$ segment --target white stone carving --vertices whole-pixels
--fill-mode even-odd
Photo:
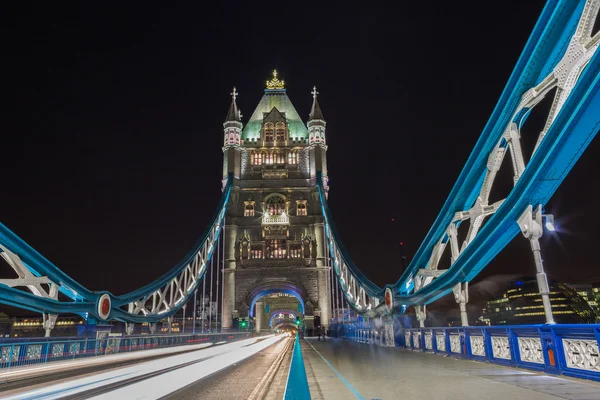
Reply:
[[[408,332],[405,332],[405,341],[406,347],[411,347],[410,338],[410,332],[406,331]]]
[[[494,358],[511,360],[510,344],[508,338],[509,337],[491,336],[492,350],[492,355]]]
[[[483,336],[470,336],[471,353],[474,355],[481,356],[485,356],[485,351],[484,340]]]
[[[445,352],[446,350],[445,334],[437,334],[436,336],[436,340],[437,350],[440,351]]]
[[[587,371],[600,372],[600,353],[598,343],[596,340],[568,339],[562,339],[567,368],[581,369]]]
[[[425,333],[425,349],[430,350],[434,349],[433,348],[433,338],[431,333]]]
[[[384,333],[385,337],[385,346],[391,347],[395,347],[394,336],[394,326],[392,325],[386,324],[385,327]]]
[[[450,335],[450,348],[451,352],[456,353],[461,353],[460,338],[460,336],[458,335]]]
[[[420,337],[420,332],[413,332],[413,344],[414,348],[419,349],[421,348]]]
[[[541,340],[540,338],[522,337],[518,337],[518,343],[521,361],[535,363],[540,364],[544,364],[544,359]]]

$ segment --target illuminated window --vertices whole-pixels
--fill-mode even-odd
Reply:
[[[262,154],[259,152],[253,152],[251,155],[251,164],[254,165],[261,165],[262,163]]]
[[[279,143],[283,143],[285,140],[285,128],[284,124],[278,123],[276,129],[276,141]]]
[[[302,251],[301,244],[290,244],[289,248],[290,252],[290,258],[302,258]]]
[[[298,164],[298,152],[293,150],[288,153],[288,164]]]
[[[278,164],[285,164],[285,153],[282,151],[275,153],[275,163]]]
[[[254,201],[245,201],[244,204],[244,216],[247,217],[252,217],[255,215],[254,210]]]
[[[267,211],[270,216],[280,215],[284,212],[285,212],[286,207],[286,203],[283,197],[277,196],[272,196],[267,200],[266,205]]]
[[[296,201],[296,215],[299,216],[306,216],[307,214],[307,201],[305,200],[300,200]]]
[[[271,123],[269,123],[265,125],[264,133],[265,135],[265,141],[266,143],[270,143],[272,144],[274,140],[274,133],[273,124]]]
[[[287,251],[287,247],[286,240],[275,239],[271,239],[266,241],[266,258],[271,259],[281,259],[286,258]]]
[[[253,259],[262,259],[262,246],[260,245],[252,245],[250,253],[250,258]]]
[[[265,153],[264,163],[268,165],[272,165],[274,162],[274,157],[273,153],[269,152],[270,153]]]

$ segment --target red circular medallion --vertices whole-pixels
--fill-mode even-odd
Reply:
[[[388,286],[385,291],[385,297],[384,295],[386,309],[389,314],[392,311],[393,307],[393,294],[390,288]]]
[[[104,298],[103,300],[102,298],[101,309],[102,313],[104,314],[108,314],[110,310],[110,301],[108,298]]]
[[[109,317],[111,309],[111,300],[109,295],[107,294],[103,294],[99,299],[97,307],[97,311],[98,315],[101,319],[105,320]]]

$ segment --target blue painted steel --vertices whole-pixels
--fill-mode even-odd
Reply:
[[[233,178],[230,174],[213,219],[193,249],[177,264],[168,272],[150,284],[125,295],[117,296],[107,292],[94,292],[90,291],[68,276],[0,222],[0,242],[11,251],[19,256],[26,266],[37,276],[46,276],[63,287],[63,291],[69,295],[75,302],[66,302],[43,298],[15,289],[0,285],[0,303],[37,312],[57,314],[72,313],[97,317],[97,301],[102,294],[107,293],[111,296],[112,308],[108,319],[115,319],[134,323],[149,322],[156,322],[174,314],[182,307],[193,294],[193,287],[179,304],[174,306],[170,311],[157,315],[133,315],[119,308],[161,288],[180,273],[193,258],[202,248],[209,237],[212,227],[216,224],[222,225],[231,190]],[[209,260],[217,246],[213,246],[208,258]],[[219,229],[215,238],[216,243],[222,230]],[[199,276],[195,284],[197,286],[202,276]]]
[[[298,335],[296,335],[293,352],[284,397],[285,400],[310,400],[311,398],[303,359]]]
[[[477,326],[471,327],[441,327],[410,329],[401,329],[400,333],[403,338],[405,333],[409,333],[409,341],[402,340],[399,346],[416,351],[427,352],[460,358],[534,370],[550,374],[561,375],[600,381],[600,373],[596,362],[600,346],[600,324],[558,324],[552,325]],[[362,338],[366,335],[365,331],[373,332],[380,330],[374,326],[360,326],[356,324],[346,325],[345,337],[362,342]],[[506,338],[509,348],[509,358],[502,358],[498,348],[493,346],[491,338]],[[580,346],[569,350],[563,340],[584,340],[590,347],[591,354],[583,354]],[[483,338],[485,356],[473,354],[471,343],[471,336]],[[528,356],[521,354],[521,349],[518,338],[539,341],[539,347],[527,348]],[[567,362],[567,354],[570,350],[573,354],[572,360],[588,361],[588,368],[583,368]],[[451,351],[450,342],[450,336],[460,336],[461,344],[458,352]],[[437,335],[441,335],[445,343],[445,350],[440,350],[437,341]],[[432,335],[431,348],[425,348],[425,334]],[[419,348],[414,344],[414,334],[418,335],[420,343]]]
[[[420,304],[432,302],[449,293],[454,284],[472,280],[504,246],[520,232],[516,221],[528,205],[545,204],[550,198],[597,133],[600,126],[600,56],[598,51],[591,59],[539,147],[530,161],[514,189],[498,210],[489,220],[448,271],[418,292],[412,293],[414,285],[412,281],[418,270],[425,267],[430,259],[433,248],[443,235],[456,212],[466,210],[472,207],[481,188],[486,169],[488,156],[501,138],[505,128],[517,109],[523,93],[540,82],[554,68],[565,52],[583,9],[585,1],[563,0],[549,0],[545,7],[492,114],[441,211],[410,264],[397,282],[389,286],[394,290],[394,305]],[[369,295],[383,298],[383,290],[367,279],[351,260],[344,248],[329,213],[323,193],[322,180],[319,174],[318,181],[323,211],[327,226],[331,231],[333,238],[352,274]],[[516,117],[520,125],[527,118],[530,110],[525,110]],[[334,264],[334,269],[339,276],[338,266]]]

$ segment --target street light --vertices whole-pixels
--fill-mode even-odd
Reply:
[[[542,217],[546,217],[546,228],[550,231],[554,231],[554,219],[552,215],[543,215],[541,203],[534,213],[532,205],[529,205],[523,214],[519,218],[517,222],[524,236],[529,240],[533,254],[537,272],[536,276],[538,285],[539,292],[542,298],[543,306],[547,324],[554,324],[550,300],[549,296],[550,292],[547,277],[544,271],[539,240],[543,233]]]
[[[555,217],[551,214],[546,214],[544,215],[545,219],[545,226],[548,231],[553,232],[555,231],[554,218]]]

